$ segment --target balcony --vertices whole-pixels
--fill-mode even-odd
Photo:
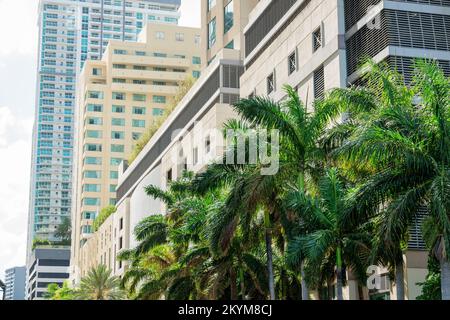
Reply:
[[[183,73],[179,72],[155,71],[142,70],[120,69],[112,69],[112,78],[124,78],[140,80],[148,80],[165,81],[180,82],[184,80],[188,75],[187,71]]]
[[[145,56],[127,55],[123,55],[113,54],[112,57],[112,63],[117,64],[125,64],[140,65],[157,66],[162,67],[185,68],[190,68],[190,62],[188,59],[164,57]]]
[[[151,85],[129,84],[113,83],[111,86],[112,91],[126,92],[141,93],[150,93],[162,95],[175,95],[179,87],[175,86],[165,85],[167,86]]]

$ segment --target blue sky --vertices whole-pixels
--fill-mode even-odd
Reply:
[[[30,160],[31,156],[31,138],[34,115],[36,76],[37,46],[37,8],[38,0],[0,0],[0,278],[4,278],[4,270],[9,267],[25,264],[26,234],[28,207]],[[200,0],[182,0],[180,25],[196,27],[200,27]]]

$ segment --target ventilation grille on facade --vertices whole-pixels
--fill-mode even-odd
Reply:
[[[374,6],[381,2],[381,0],[345,0],[345,17],[346,29],[347,31],[366,15],[372,6]],[[411,3],[432,5],[443,6],[450,6],[450,0],[391,0],[391,1]]]
[[[421,207],[419,211],[415,216],[410,226],[409,231],[410,238],[408,242],[408,249],[425,250],[426,246],[422,235],[422,226],[423,222],[428,214],[427,209],[426,207]]]
[[[240,97],[238,96],[240,95],[232,94],[221,94],[221,102],[225,104],[229,104],[232,105],[238,102]]]
[[[450,16],[424,13],[402,11],[390,10],[383,10],[381,14],[381,28],[371,28],[364,26],[347,41],[347,60],[348,74],[350,75],[356,71],[361,63],[361,59],[365,57],[374,57],[389,45],[395,46],[435,50],[450,51]]]
[[[361,0],[357,1],[353,0],[345,0],[345,16],[346,30],[348,30],[367,14],[371,6],[378,4],[382,0]]]
[[[262,40],[270,31],[282,18],[289,10],[298,0],[273,0],[261,15],[258,19],[250,28],[245,35],[245,53],[247,57],[250,54]]]
[[[324,97],[325,89],[325,84],[324,67],[322,66],[314,72],[314,98],[317,99],[321,99]]]
[[[410,84],[412,82],[414,75],[414,65],[415,59],[410,57],[390,56],[386,60],[389,65],[403,75],[406,84]],[[438,60],[439,67],[443,70],[444,74],[448,77],[450,76],[450,61]]]
[[[243,72],[243,68],[242,66],[232,65],[224,65],[222,70],[223,74],[223,84],[222,86],[226,88],[239,88],[240,86],[240,76],[241,76]]]
[[[382,62],[386,62],[392,69],[400,73],[403,77],[407,85],[410,85],[413,79],[414,75],[414,66],[415,60],[414,58],[398,56],[390,56]],[[450,77],[450,61],[440,60],[436,60],[439,66],[447,77]],[[351,84],[358,86],[364,86],[366,83],[363,78],[359,78]]]

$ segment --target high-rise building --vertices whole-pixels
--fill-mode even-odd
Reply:
[[[10,268],[5,271],[5,286],[6,284],[5,293],[5,300],[25,300],[25,289],[26,267],[24,266],[21,267],[16,267]]]
[[[92,224],[98,212],[109,205],[115,205],[118,168],[121,162],[129,157],[135,144],[154,122],[160,118],[179,90],[179,85],[188,78],[192,81],[200,76],[201,63],[200,52],[200,29],[158,24],[147,24],[136,43],[130,43],[111,40],[101,60],[87,60],[78,82],[77,132],[75,154],[76,175],[74,179],[73,202],[73,228],[72,259],[82,275],[86,274],[89,266],[104,264],[112,268],[112,261],[120,247],[112,252],[98,248],[98,259],[86,259],[91,256],[84,243],[93,235]]]
[[[139,32],[147,22],[156,22],[166,24],[178,24],[180,0],[41,0],[39,4],[39,46],[37,78],[37,89],[31,172],[30,199],[27,252],[27,260],[31,258],[33,240],[37,238],[57,243],[60,239],[55,236],[55,231],[64,219],[70,217],[71,205],[71,193],[73,154],[75,94],[77,80],[82,67],[87,59],[99,60],[107,46],[109,40],[136,41]]]

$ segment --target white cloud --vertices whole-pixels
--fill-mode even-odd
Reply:
[[[28,209],[29,179],[29,174],[31,150],[31,141],[32,119],[20,119],[13,114],[10,108],[4,107],[0,107],[0,278],[3,278],[3,273],[5,269],[16,265],[21,265],[25,263],[25,259]]]
[[[200,7],[201,0],[182,0],[180,9],[181,13],[181,17],[179,23],[180,25],[184,26],[193,27],[197,27],[199,28],[201,23],[200,16],[200,11],[201,5]]]
[[[0,43],[2,44],[0,47],[0,57],[6,55],[15,54],[34,55],[37,47],[37,13],[38,0],[0,0]]]

